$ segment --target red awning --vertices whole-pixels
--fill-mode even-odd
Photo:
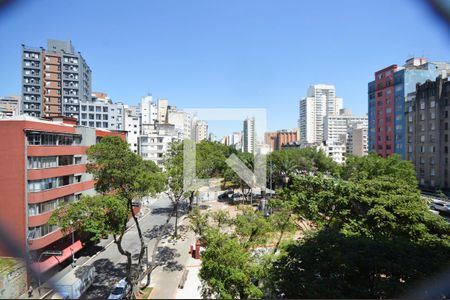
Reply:
[[[32,264],[33,269],[38,273],[43,273],[47,271],[55,266],[59,264],[59,263],[55,256],[52,256],[41,262],[36,262]]]
[[[78,240],[72,245],[62,250],[62,255],[60,256],[55,256],[59,263],[61,263],[72,256],[72,249],[73,249],[73,253],[75,253],[82,249],[82,244],[80,240]],[[73,245],[73,248],[72,247]]]
[[[74,244],[69,246],[62,250],[62,255],[60,256],[51,256],[49,257],[45,260],[40,262],[36,262],[31,265],[36,272],[43,273],[66,260],[72,256],[72,248],[74,254],[83,248],[82,244],[80,240],[79,240],[74,243]]]

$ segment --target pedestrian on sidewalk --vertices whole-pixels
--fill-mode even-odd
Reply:
[[[33,288],[30,284],[28,291],[28,297],[31,298],[33,293]]]

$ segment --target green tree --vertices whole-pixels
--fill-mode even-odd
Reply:
[[[341,178],[320,175],[295,177],[289,187],[281,194],[295,204],[293,210],[297,215],[306,217],[317,225],[318,229],[302,241],[289,244],[281,256],[274,263],[271,271],[276,288],[285,293],[286,297],[305,298],[373,298],[396,297],[421,280],[435,274],[449,262],[444,258],[450,251],[450,225],[441,218],[429,212],[426,202],[421,196],[417,188],[413,164],[394,156],[385,159],[374,155],[362,158],[349,157],[347,164],[342,167]]]
[[[183,142],[174,142],[166,153],[164,164],[166,175],[168,191],[167,192],[168,197],[171,199],[173,206],[173,213],[175,216],[175,226],[174,237],[177,238],[178,236],[178,221],[179,207],[181,203],[190,192],[184,189],[183,159]],[[192,193],[195,191],[191,191]]]
[[[274,254],[276,253],[285,234],[291,232],[295,231],[297,227],[294,222],[294,208],[295,204],[290,199],[285,197],[282,193],[279,198],[275,198],[271,199],[269,204],[271,209],[273,213],[270,215],[269,220],[271,230],[279,234],[277,241],[274,248],[273,253]]]
[[[237,299],[260,298],[263,296],[262,291],[255,285],[258,267],[252,263],[251,257],[248,251],[242,247],[238,240],[234,237],[221,233],[216,229],[210,229],[205,234],[206,246],[206,250],[202,252],[202,267],[199,274],[202,281],[202,293],[205,298]]]
[[[339,169],[337,164],[321,150],[319,151],[312,148],[303,148],[301,149],[286,149],[273,151],[269,156],[267,160],[269,173],[268,171],[269,176],[272,176],[272,180],[275,187],[285,187],[292,178],[301,174],[312,172],[316,172],[332,174],[337,174]]]
[[[230,216],[228,212],[223,210],[219,210],[219,211],[212,212],[210,215],[212,219],[215,223],[217,230],[221,231],[223,228],[223,227],[231,224],[231,220]]]
[[[418,244],[402,238],[379,238],[375,239],[358,236],[347,236],[335,230],[328,229],[316,232],[297,242],[292,242],[285,246],[281,256],[274,262],[268,274],[271,282],[279,292],[285,293],[285,298],[392,298],[404,298],[407,292],[417,287],[422,282],[433,277],[450,266],[448,258],[449,247],[441,243]],[[422,295],[426,297],[426,290],[421,290]]]
[[[49,220],[49,224],[60,226],[65,233],[69,232],[73,230],[78,232],[87,234],[92,242],[98,242],[101,238],[110,234],[117,235],[121,233],[123,223],[128,219],[128,212],[126,202],[116,196],[98,195],[96,196],[82,196],[80,200],[69,205],[62,206],[56,209]]]
[[[202,213],[200,209],[196,206],[189,214],[188,216],[190,220],[191,228],[197,236],[202,237],[205,229],[207,228],[208,224],[208,217],[209,217],[208,213]]]
[[[241,211],[243,212],[236,216],[234,220],[235,232],[238,238],[244,249],[248,250],[249,249],[256,245],[264,245],[272,232],[272,229],[267,219],[263,216],[261,212],[252,210],[251,208],[246,208]]]
[[[140,245],[140,250],[137,263],[136,272],[132,273],[132,256],[131,252],[123,248],[122,241],[127,225],[127,220],[123,220],[120,232],[113,235],[116,244],[120,253],[127,257],[127,280],[133,287],[137,286],[139,279],[139,273],[143,267],[143,259],[145,251],[145,244],[139,222],[133,209],[133,201],[140,201],[143,196],[153,195],[164,190],[165,186],[164,174],[160,170],[152,161],[145,161],[139,156],[131,151],[128,146],[127,142],[116,136],[108,136],[102,138],[100,142],[92,146],[87,150],[88,158],[90,162],[87,166],[87,171],[93,174],[95,181],[96,179],[95,188],[99,193],[107,195],[115,195],[124,201],[128,212],[132,217],[136,225],[139,237]]]

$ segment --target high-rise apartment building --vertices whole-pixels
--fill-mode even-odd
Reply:
[[[197,143],[203,140],[207,140],[208,138],[208,124],[206,121],[202,120],[194,120],[193,125],[193,131],[192,129],[193,136],[193,140]]]
[[[174,125],[170,124],[165,124],[155,123],[155,124],[144,126],[142,130],[142,134],[138,138],[139,151],[139,155],[145,160],[151,160],[161,168],[164,169],[164,155],[169,150],[170,144],[179,140],[176,134]]]
[[[21,100],[20,96],[9,96],[5,97],[0,97],[0,118],[5,117],[9,117],[18,116],[20,113],[20,104]]]
[[[158,115],[157,119],[159,123],[167,123],[167,114],[169,103],[167,99],[158,99],[157,105],[157,109]]]
[[[358,123],[354,123],[350,129],[348,135],[347,147],[346,152],[356,156],[362,157],[363,156],[368,155],[368,128],[367,124]]]
[[[449,115],[450,107],[450,81],[445,76],[439,76],[434,81],[428,80],[422,84],[418,84],[415,92],[411,93],[407,96],[406,107],[406,159],[412,161],[415,167],[418,181],[422,189],[431,190],[440,190],[449,191],[450,187],[450,180],[449,173],[450,167],[449,163],[450,135],[449,125],[450,121]]]
[[[408,94],[415,91],[416,84],[424,82],[429,79],[434,80],[442,70],[450,70],[450,64],[442,62],[429,62],[424,58],[412,58],[407,60],[403,66],[392,65],[375,72],[375,80],[368,83],[369,138],[369,151],[373,151],[384,157],[396,153],[405,158],[405,146],[406,142],[405,121],[404,117],[405,111],[405,101]]]
[[[127,133],[127,141],[129,145],[131,151],[137,154],[138,152],[138,138],[141,131],[141,127],[140,120],[137,107],[132,106],[124,105],[124,129]]]
[[[76,52],[71,41],[48,40],[47,49],[42,48],[34,48],[23,45],[22,50],[22,100],[21,111],[26,114],[37,117],[49,117],[62,115],[79,119],[79,106],[81,101],[89,101],[91,96],[91,70],[82,56],[80,52]]]
[[[158,117],[158,109],[157,104],[153,103],[153,99],[151,95],[148,95],[141,98],[140,106],[141,118],[141,124],[153,124],[159,120]]]
[[[169,106],[167,112],[167,123],[175,125],[175,129],[180,139],[190,139],[191,137],[192,125],[192,119],[190,114],[182,110],[178,109],[174,106]]]
[[[107,135],[113,135],[125,138],[124,133],[115,133],[106,130],[76,125],[76,119],[67,117],[53,117],[53,120],[44,120],[23,115],[9,119],[0,119],[0,135],[2,139],[0,146],[0,189],[2,193],[0,200],[0,222],[2,227],[19,246],[28,251],[34,264],[35,269],[43,273],[59,265],[71,257],[71,248],[75,253],[83,247],[79,239],[78,234],[74,234],[75,239],[74,244],[68,232],[62,232],[60,228],[48,224],[49,218],[57,207],[77,200],[82,195],[95,195],[93,175],[86,173],[86,166],[87,160],[86,149]],[[44,256],[39,260],[41,253],[46,250],[62,251],[62,256]],[[0,255],[13,256],[20,253],[7,253],[0,243]]]
[[[341,98],[336,97],[335,88],[333,85],[317,84],[309,87],[306,97],[301,99],[299,102],[299,117],[300,139],[303,144],[321,144],[323,140],[323,118],[328,115],[338,114],[343,105]]]
[[[344,142],[349,140],[349,135],[352,130],[353,124],[360,124],[362,126],[367,128],[368,124],[368,116],[354,116],[349,109],[341,109],[338,114],[324,116],[324,135],[323,137],[324,141],[329,141],[331,140]],[[348,153],[352,153],[350,149],[347,149],[351,152]]]
[[[245,119],[243,123],[243,152],[254,153],[255,153],[256,147],[256,137],[255,124],[255,120],[254,116],[249,118]]]
[[[124,103],[113,103],[111,99],[104,93],[93,92],[90,101],[81,101],[79,106],[80,115],[78,122],[80,125],[117,131],[124,130]]]

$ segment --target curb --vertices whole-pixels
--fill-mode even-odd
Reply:
[[[148,299],[152,299],[152,295],[155,290],[155,287],[152,287],[152,290],[147,298]]]
[[[45,297],[46,297],[53,293],[52,289],[51,291],[50,289],[49,291],[40,297],[39,299],[45,299]]]
[[[102,252],[107,249],[110,245],[114,243],[114,240],[113,240],[105,246],[103,250],[99,251],[87,260],[87,261],[80,265],[80,266],[84,266],[85,265],[97,256]],[[125,230],[125,233],[129,231],[134,227],[136,226],[136,223],[132,223],[134,224],[132,225]],[[140,220],[145,217],[149,215],[150,214],[152,210],[150,209],[147,213],[138,219],[139,220]]]

